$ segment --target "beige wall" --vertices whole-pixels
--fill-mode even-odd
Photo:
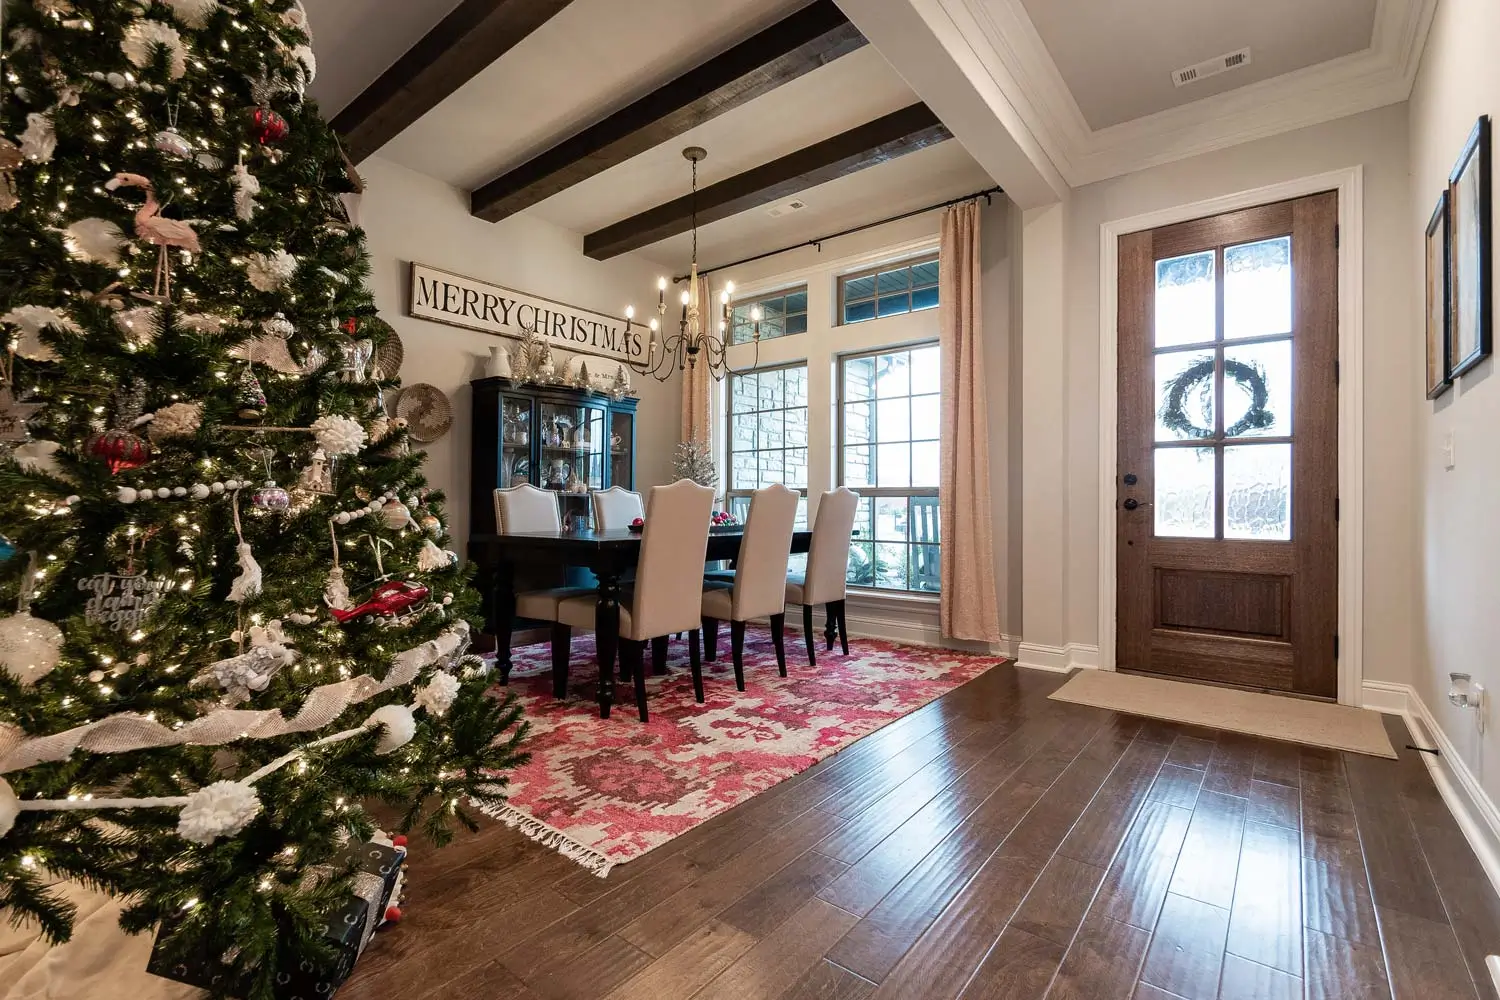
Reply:
[[[398,330],[405,344],[403,383],[430,382],[448,394],[456,410],[453,431],[426,447],[428,481],[449,494],[450,529],[459,552],[464,552],[469,520],[471,409],[470,380],[482,376],[490,346],[514,341],[405,316],[409,263],[413,260],[579,306],[619,314],[631,300],[639,306],[651,296],[662,267],[631,253],[602,263],[582,256],[582,236],[522,213],[495,225],[470,216],[467,194],[434,179],[377,157],[359,167],[368,187],[359,207],[372,261],[371,285],[382,316]],[[671,480],[671,459],[680,428],[680,381],[675,377],[664,384],[637,375],[633,380],[640,397],[637,433],[637,487],[647,487]]]
[[[1416,591],[1406,613],[1415,628],[1414,687],[1491,797],[1500,799],[1500,754],[1493,736],[1480,737],[1473,713],[1452,707],[1445,698],[1449,671],[1468,672],[1495,692],[1500,676],[1494,653],[1500,643],[1500,522],[1495,512],[1500,492],[1500,391],[1492,359],[1484,361],[1435,402],[1422,401],[1422,279],[1420,254],[1408,262],[1406,285],[1410,291],[1406,323],[1413,352],[1402,393],[1416,402],[1412,419],[1417,526],[1421,558],[1416,568]],[[1473,124],[1480,113],[1500,118],[1500,66],[1493,47],[1500,34],[1500,6],[1492,0],[1442,0],[1436,13],[1409,106],[1411,198],[1404,225],[1408,244],[1417,248],[1431,212]],[[1455,468],[1444,469],[1443,441],[1451,435],[1455,446]]]
[[[1022,334],[1026,393],[1022,452],[1027,475],[1020,491],[1027,511],[1022,595],[1025,643],[1077,647],[1075,662],[1087,662],[1088,650],[1098,645],[1099,517],[1101,502],[1099,483],[1099,238],[1102,223],[1356,165],[1364,167],[1365,445],[1364,671],[1367,679],[1406,680],[1414,644],[1412,614],[1417,546],[1411,472],[1416,455],[1412,424],[1413,387],[1420,378],[1420,346],[1412,331],[1411,277],[1415,244],[1407,176],[1406,108],[1394,106],[1078,188],[1066,205],[1027,213],[1023,258],[1027,269]],[[1066,234],[1060,277],[1053,228],[1058,223]],[[1061,332],[1051,313],[1059,284],[1064,305]],[[1029,300],[1034,293],[1045,299],[1038,307]]]

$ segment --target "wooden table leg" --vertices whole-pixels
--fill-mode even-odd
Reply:
[[[496,660],[502,685],[507,685],[512,666],[511,651],[511,641],[514,624],[516,603],[512,564],[503,560],[496,563],[492,572],[491,599],[491,632],[496,638]]]
[[[595,569],[598,585],[595,631],[599,662],[599,701],[601,718],[609,718],[613,697],[615,665],[618,651],[620,579],[619,573],[602,571]]]

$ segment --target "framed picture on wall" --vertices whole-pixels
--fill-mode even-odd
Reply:
[[[1450,297],[1448,331],[1448,378],[1462,375],[1491,353],[1492,345],[1490,122],[1488,116],[1480,116],[1449,179],[1450,273]]]
[[[1450,288],[1449,259],[1449,209],[1448,194],[1446,190],[1441,195],[1426,229],[1425,247],[1425,296],[1426,398],[1430,400],[1440,396],[1452,385],[1448,373],[1449,300]]]

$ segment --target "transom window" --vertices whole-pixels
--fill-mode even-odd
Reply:
[[[845,324],[934,308],[939,304],[939,263],[936,254],[895,265],[888,265],[844,276],[839,279],[839,315]]]
[[[760,336],[764,340],[805,333],[807,329],[807,286],[802,285],[754,298],[736,301],[732,309],[729,341],[731,345],[752,342],[754,329],[753,310],[757,306],[761,308]]]
[[[1283,236],[1156,261],[1154,298],[1155,530],[1156,536],[1232,539],[1289,540],[1292,532],[1291,509],[1293,433],[1293,321],[1291,236]]]
[[[729,376],[728,475],[728,510],[743,521],[748,514],[751,494],[757,488],[779,483],[800,492],[797,527],[804,530],[807,522],[807,471],[808,439],[807,366],[803,363]]]
[[[887,590],[934,592],[939,591],[939,511],[940,353],[935,344],[845,356],[839,359],[838,398],[838,447],[840,483],[861,493],[848,574],[850,585]]]

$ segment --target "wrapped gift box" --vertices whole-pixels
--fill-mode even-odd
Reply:
[[[337,951],[335,961],[320,967],[304,961],[299,967],[278,970],[273,994],[279,1000],[313,997],[328,998],[351,974],[356,961],[379,925],[397,887],[405,852],[389,845],[373,842],[349,845],[326,870],[310,874],[310,878],[332,878],[353,864],[357,867],[350,899],[329,915],[322,937]],[[223,956],[211,956],[205,947],[195,954],[181,955],[174,959],[167,956],[164,942],[178,923],[166,922],[159,929],[147,968],[154,975],[239,997],[249,995],[248,977],[235,978]]]

